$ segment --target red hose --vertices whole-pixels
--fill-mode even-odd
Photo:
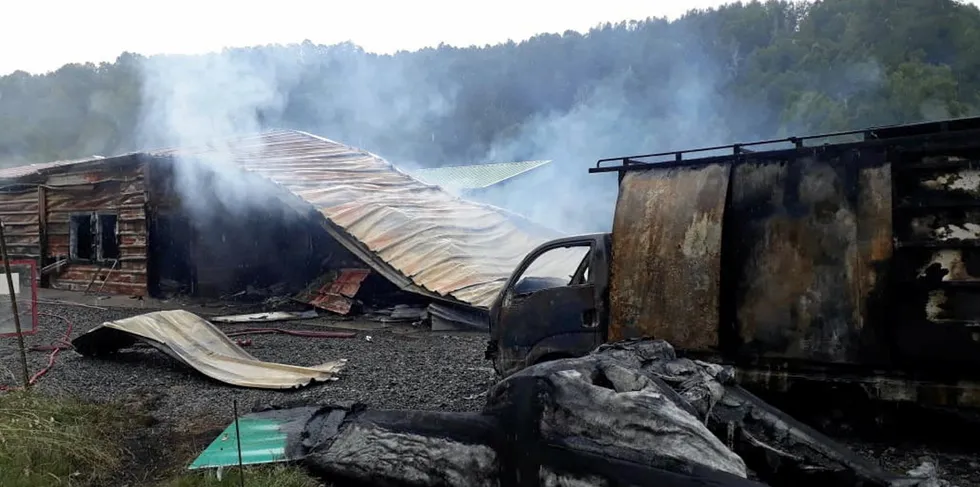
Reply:
[[[61,351],[73,348],[70,342],[71,335],[73,331],[73,323],[68,319],[59,315],[42,312],[38,315],[52,317],[64,321],[67,325],[66,331],[63,337],[54,344],[31,347],[31,351],[51,351],[47,365],[29,379],[29,384],[33,385],[53,367],[57,356]],[[257,334],[267,334],[278,333],[295,336],[315,338],[353,338],[357,334],[353,332],[346,332],[328,331],[324,332],[300,330],[290,330],[279,328],[247,328],[226,333],[228,337],[235,336]],[[0,392],[24,389],[22,387],[12,387],[0,384]]]
[[[33,385],[53,367],[57,356],[61,350],[72,348],[69,342],[73,329],[73,325],[72,321],[62,316],[50,313],[40,312],[38,315],[53,317],[64,321],[67,325],[66,331],[62,339],[58,340],[56,345],[41,346],[33,347],[30,350],[43,351],[51,350],[49,357],[48,364],[41,370],[32,376],[29,380],[29,385]],[[23,389],[23,387],[12,387],[4,385],[0,385],[0,391],[10,391]]]

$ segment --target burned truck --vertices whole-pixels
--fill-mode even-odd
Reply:
[[[871,399],[954,407],[980,407],[980,117],[600,160],[590,173],[618,172],[619,190],[611,233],[583,235],[549,241],[528,254],[509,278],[490,310],[490,340],[486,354],[499,374],[507,376],[530,365],[555,359],[582,356],[605,342],[644,337],[664,339],[687,357],[735,366],[740,383],[752,389],[781,392],[832,388]],[[556,265],[572,262],[568,278],[554,279]]]

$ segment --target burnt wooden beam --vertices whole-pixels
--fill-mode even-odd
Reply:
[[[46,269],[48,253],[47,250],[48,245],[47,238],[47,201],[46,188],[40,184],[37,189],[38,207],[38,221],[39,239],[38,266],[42,268]],[[44,288],[48,287],[49,283],[48,275],[43,270],[39,275],[39,285]]]

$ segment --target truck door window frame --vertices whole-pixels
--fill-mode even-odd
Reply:
[[[587,272],[593,259],[595,250],[595,243],[593,239],[557,242],[552,245],[540,248],[535,252],[527,257],[508,282],[504,298],[504,306],[510,306],[513,299],[528,296],[536,292],[561,287],[579,287],[593,285],[591,272]],[[563,285],[544,288],[518,294],[516,290],[517,284],[524,278],[527,271],[540,258],[549,252],[561,249],[570,249],[573,248],[582,248],[586,249],[581,261],[576,265],[574,273],[568,276],[569,280]],[[586,273],[588,278],[584,278]]]
[[[572,275],[568,285],[571,286],[576,286],[594,284],[592,280],[591,265],[594,255],[594,245],[590,245],[590,248],[583,257],[574,274]]]

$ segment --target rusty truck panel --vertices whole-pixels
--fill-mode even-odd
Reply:
[[[679,349],[701,353],[730,353],[748,359],[797,360],[836,364],[867,364],[888,362],[889,290],[893,260],[892,171],[885,149],[865,148],[860,150],[814,151],[776,158],[751,155],[712,164],[652,166],[623,173],[612,234],[609,340],[638,336],[656,336],[676,344]]]
[[[806,157],[777,160],[748,161],[734,168],[730,214],[732,235],[725,240],[733,245],[731,266],[735,276],[735,319],[740,352],[754,356],[789,359],[802,359],[833,363],[857,363],[865,359],[863,348],[868,297],[882,285],[876,263],[882,258],[886,261],[891,246],[889,209],[883,206],[891,192],[882,154],[847,153],[830,155],[814,154]]]
[[[884,363],[888,361],[888,325],[891,321],[890,311],[892,307],[889,294],[894,253],[892,166],[884,152],[867,150],[863,156],[863,163],[858,165],[857,236],[858,245],[857,286],[858,305],[861,322],[861,360],[870,363]]]
[[[604,159],[591,172],[620,172],[621,188],[614,226],[609,340],[642,332],[671,340],[684,352],[720,352],[727,360],[778,368],[791,363],[827,367],[842,365],[878,370],[914,370],[933,378],[949,375],[950,366],[980,363],[980,142],[980,118],[864,130],[863,140],[805,146],[805,138],[732,145],[732,154],[683,160],[698,150]],[[708,167],[732,167],[726,204],[716,209],[721,230],[721,259],[692,258],[680,252],[692,212],[705,212],[708,193],[679,175],[707,174]],[[718,301],[702,296],[696,280],[677,271],[696,268],[700,277],[720,281]],[[755,146],[780,143],[784,148],[755,151]],[[717,204],[727,197],[720,187],[711,201]],[[609,161],[621,161],[620,167],[603,167]]]
[[[873,398],[930,405],[980,407],[980,211],[980,116],[840,133],[602,159],[590,173],[618,172],[621,184],[612,237],[608,340],[647,334],[673,342],[680,354],[718,360],[738,366],[741,383],[769,391],[835,384],[857,385]],[[681,251],[695,215],[709,211],[705,201],[724,205],[712,210],[713,225],[720,229],[720,253],[690,256]],[[730,167],[730,181],[713,196],[696,179],[707,178],[711,167]],[[699,278],[719,283],[717,300],[704,295]]]
[[[609,295],[611,314],[608,334],[611,341],[646,334],[667,340],[679,348],[701,350],[715,348],[718,343],[719,302],[721,278],[722,221],[730,177],[731,164],[713,164],[699,167],[670,167],[626,174],[622,181],[612,232],[613,260]]]
[[[895,307],[902,319],[896,322],[892,331],[896,348],[903,358],[930,363],[975,363],[980,355],[980,149],[966,150],[903,151],[895,170],[896,258]]]

